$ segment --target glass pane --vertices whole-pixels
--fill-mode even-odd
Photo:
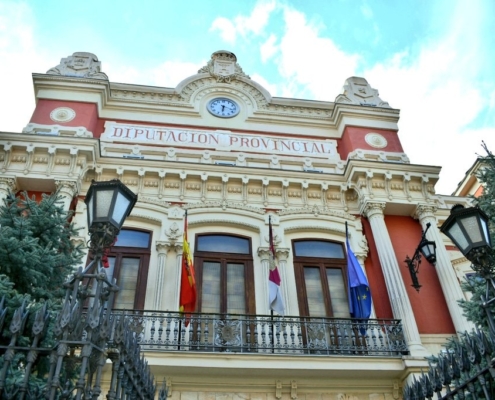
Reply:
[[[475,215],[467,217],[461,218],[460,217],[459,221],[462,225],[466,231],[471,242],[473,243],[477,243],[483,240],[482,233],[479,228],[478,221],[478,220]]]
[[[90,198],[87,205],[87,209],[89,220],[89,224],[92,224],[93,220],[93,206],[94,192],[93,194]]]
[[[220,313],[220,262],[203,262],[202,303],[202,312],[209,313]]]
[[[460,228],[459,224],[452,224],[452,225],[448,230],[449,233],[459,247],[459,249],[461,252],[466,249],[467,249],[468,245],[468,243],[464,235],[464,234]]]
[[[295,256],[306,257],[331,258],[338,258],[342,259],[345,258],[342,244],[330,242],[313,240],[306,241],[298,241],[294,242]]]
[[[116,296],[115,307],[117,309],[133,309],[134,305],[137,281],[138,281],[138,276],[140,260],[139,258],[128,258],[126,257],[122,259],[119,278],[117,283],[120,289]]]
[[[117,247],[129,247],[148,248],[150,241],[150,233],[125,229],[122,229],[117,237],[117,241],[114,246]]]
[[[227,263],[227,312],[234,314],[243,314],[246,312],[245,295],[245,281],[244,264],[232,263]]]
[[[100,190],[96,191],[96,213],[95,218],[108,218],[111,204],[113,196],[113,189],[109,189],[107,190]]]
[[[241,254],[251,254],[250,249],[250,244],[248,239],[225,235],[208,235],[204,236],[198,236],[198,246],[197,250],[200,251]]]
[[[331,268],[333,269],[327,268],[326,271],[328,284],[332,305],[333,316],[340,318],[350,318],[349,307],[348,302],[347,289],[345,285],[341,269]]]
[[[130,203],[130,200],[121,193],[117,194],[116,202],[114,208],[112,217],[116,223],[120,226],[122,225],[124,217],[126,216],[126,212],[128,207]]]
[[[309,312],[309,316],[322,317],[328,316],[327,315],[324,302],[324,298],[322,284],[320,277],[320,269],[313,267],[304,267],[305,284],[306,288]]]

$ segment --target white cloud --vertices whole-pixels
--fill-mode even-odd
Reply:
[[[278,46],[276,45],[277,39],[276,35],[272,34],[271,34],[267,40],[260,46],[260,51],[262,62],[264,63],[266,62],[275,55],[278,50]]]
[[[249,16],[237,15],[232,21],[223,17],[219,17],[214,20],[210,29],[212,31],[218,30],[222,39],[230,44],[235,44],[238,35],[244,38],[250,35],[258,36],[262,34],[268,23],[271,14],[276,8],[276,1],[272,0],[271,1],[261,0],[256,3],[256,4]]]
[[[391,59],[376,65],[363,73],[370,85],[380,90],[381,99],[390,102],[392,107],[402,109],[399,124],[399,133],[404,150],[410,157],[412,163],[442,166],[441,178],[437,186],[437,193],[449,194],[453,191],[478,154],[482,153],[481,140],[485,140],[491,148],[495,148],[495,127],[482,127],[477,129],[472,126],[476,119],[489,105],[490,100],[479,84],[479,63],[483,56],[480,52],[484,46],[480,44],[481,36],[470,33],[471,27],[481,17],[470,10],[458,10],[451,22],[451,29],[438,39],[424,44],[416,54],[405,52],[397,55]],[[462,14],[473,21],[464,29],[460,29],[458,16]]]
[[[230,44],[235,44],[237,32],[236,28],[233,23],[229,20],[223,17],[219,17],[213,21],[211,28],[210,26],[210,31],[218,30],[222,39],[226,42]]]
[[[255,6],[250,16],[246,17],[242,16],[235,17],[235,25],[238,31],[242,36],[246,36],[247,34],[251,33],[255,35],[260,35],[263,31],[267,24],[271,13],[276,7],[276,1],[259,1]]]
[[[284,7],[284,18],[286,26],[285,33],[280,42],[279,72],[289,83],[286,91],[296,96],[308,97],[308,91],[315,99],[326,100],[332,100],[329,96],[335,97],[340,91],[345,80],[349,77],[354,75],[360,56],[353,54],[348,54],[338,48],[332,40],[321,36],[317,27],[307,22],[304,14],[289,7]],[[304,89],[297,89],[301,85]]]
[[[19,132],[28,124],[35,104],[34,100],[31,75],[33,71],[45,72],[56,64],[58,60],[54,62],[50,57],[43,56],[37,49],[33,32],[35,21],[32,11],[26,3],[19,2],[1,1],[0,6],[0,61],[0,86],[2,90],[2,96],[0,96],[0,109],[3,110],[1,130],[6,131]]]

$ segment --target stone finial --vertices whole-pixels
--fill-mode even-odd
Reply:
[[[241,67],[237,63],[237,59],[234,53],[225,50],[221,50],[213,53],[209,62],[197,72],[200,73],[208,73],[212,76],[219,82],[229,83],[234,80],[240,77],[251,78],[244,73]]]
[[[108,80],[108,77],[105,73],[101,72],[101,62],[99,62],[97,56],[91,53],[85,52],[75,52],[73,55],[66,58],[62,58],[59,65],[48,70],[46,74],[65,76]]]
[[[335,103],[353,104],[365,106],[376,107],[391,108],[388,102],[382,101],[379,96],[378,90],[372,88],[364,78],[358,77],[351,77],[346,80],[341,94],[336,97]]]

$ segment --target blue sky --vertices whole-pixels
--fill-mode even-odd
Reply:
[[[340,92],[346,77],[363,76],[392,107],[401,109],[400,136],[404,149],[413,163],[443,166],[437,193],[450,194],[478,154],[483,154],[481,140],[495,152],[495,0],[260,0],[106,1],[69,2],[56,0],[30,1],[0,0],[0,120],[0,130],[18,132],[27,124],[34,108],[31,72],[43,73],[76,51],[87,51],[97,55],[110,81],[172,87],[204,66],[213,52],[222,49],[234,52],[243,70],[275,96],[333,101]]]

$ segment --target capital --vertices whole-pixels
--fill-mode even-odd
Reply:
[[[60,193],[69,197],[74,197],[79,191],[79,186],[77,182],[76,181],[62,180],[55,180],[55,185],[57,189]]]
[[[376,216],[383,216],[383,213],[386,205],[385,203],[377,202],[366,202],[363,208],[362,209],[362,214],[363,214],[369,219]]]
[[[16,188],[16,180],[13,178],[1,177],[0,180],[0,190],[7,191],[15,192]]]
[[[416,209],[415,212],[415,217],[419,219],[421,223],[422,222],[427,219],[431,219],[436,220],[435,214],[437,210],[437,207],[433,205],[429,205],[419,204]]]

